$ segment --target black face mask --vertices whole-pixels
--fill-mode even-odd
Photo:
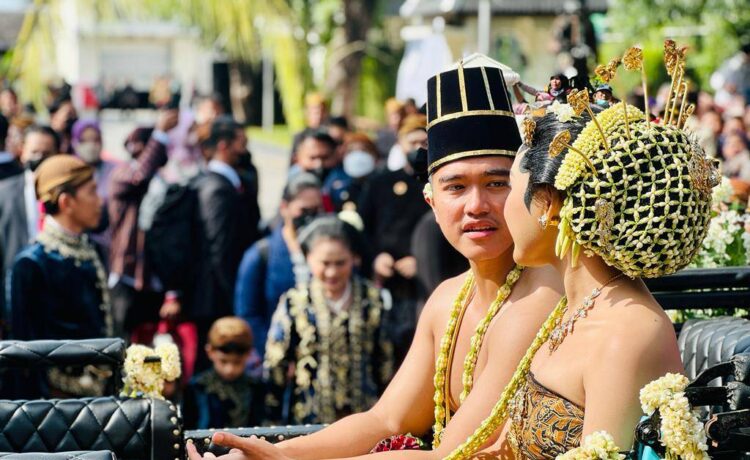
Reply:
[[[40,158],[32,159],[27,161],[24,163],[24,167],[28,168],[30,171],[34,172],[38,167],[44,160],[46,158],[42,157]]]
[[[426,182],[428,178],[427,169],[428,169],[427,160],[428,162],[427,154],[427,150],[423,148],[419,148],[407,153],[407,160],[413,171],[414,177],[421,181]]]
[[[70,118],[66,120],[65,129],[65,133],[68,134],[72,133],[72,129],[77,120],[77,118]]]
[[[322,167],[321,167],[310,171],[308,172],[314,175],[322,182],[324,182],[329,173],[330,173],[331,169]]]
[[[318,209],[306,209],[302,211],[302,214],[292,219],[292,224],[294,228],[298,231],[313,221],[318,215]]]

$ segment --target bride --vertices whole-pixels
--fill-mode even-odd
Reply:
[[[503,434],[486,452],[512,451],[516,459],[551,459],[580,446],[586,435],[608,433],[611,449],[632,450],[634,429],[642,413],[638,390],[667,373],[683,372],[673,325],[639,278],[660,276],[678,271],[693,259],[706,233],[710,216],[711,194],[719,176],[701,148],[683,131],[684,117],[671,117],[659,125],[650,122],[637,108],[620,104],[594,115],[586,91],[570,96],[570,105],[556,105],[541,117],[524,121],[525,140],[511,170],[511,189],[504,212],[514,241],[514,260],[529,267],[551,264],[563,278],[566,293],[536,338],[489,418],[447,458],[466,458],[481,449],[499,428]],[[676,93],[671,106],[677,114]],[[639,54],[636,47],[628,53]]]

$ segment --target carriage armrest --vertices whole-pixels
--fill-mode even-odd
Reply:
[[[275,426],[269,427],[241,428],[201,430],[191,430],[185,431],[184,437],[186,442],[192,442],[200,453],[210,452],[216,455],[226,454],[229,450],[211,443],[211,437],[215,432],[220,431],[230,433],[242,437],[256,436],[269,442],[274,443],[293,438],[308,435],[323,429],[326,425],[317,424],[313,425],[290,425],[279,427]]]
[[[118,368],[124,363],[125,351],[125,342],[121,339],[106,339],[71,340],[5,341],[0,341],[0,369],[7,368],[46,368],[51,366],[108,365]]]
[[[0,459],[7,460],[117,460],[116,456],[110,451],[77,451],[73,452],[41,453],[0,453]]]

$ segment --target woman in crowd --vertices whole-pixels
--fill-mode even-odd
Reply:
[[[346,415],[368,409],[374,403],[392,374],[392,351],[382,326],[382,319],[385,313],[380,291],[354,273],[361,258],[362,246],[361,236],[355,228],[335,217],[327,216],[316,219],[300,234],[300,242],[313,278],[307,283],[289,290],[282,298],[272,320],[266,345],[265,366],[270,378],[268,409],[273,420],[288,423],[331,423]],[[291,400],[284,411],[284,394],[291,386]]]

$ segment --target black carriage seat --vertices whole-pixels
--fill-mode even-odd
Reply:
[[[112,376],[108,379],[103,396],[117,394],[121,386],[121,368],[125,358],[125,342],[118,338],[100,338],[102,339],[70,340],[47,340],[25,341],[10,340],[0,341],[0,375],[13,373],[23,369],[30,370],[42,370],[55,366],[59,367],[93,365],[106,367],[112,371]],[[10,396],[0,387],[0,397],[27,398],[30,396],[23,392]]]
[[[7,460],[117,460],[116,456],[111,451],[77,451],[73,452],[43,453],[0,453],[0,459]]]
[[[688,320],[683,326],[678,338],[678,344],[686,374],[691,381],[701,372],[719,363],[727,361],[733,356],[737,354],[750,352],[750,321],[744,318],[728,317],[716,317],[718,318]]]
[[[169,401],[141,398],[136,399],[122,398],[113,395],[105,397],[39,400],[18,400],[0,399],[0,452],[29,453],[32,457],[18,457],[47,459],[50,453],[80,451],[109,451],[120,460],[147,460],[180,459],[184,456],[181,420],[176,406]],[[94,364],[112,366],[114,378],[109,390],[116,395],[120,384],[119,371],[125,357],[125,343],[120,339],[94,339],[78,341],[0,341],[0,369],[14,373],[20,368],[43,369],[50,366],[58,366]],[[100,457],[80,457],[87,459]]]

